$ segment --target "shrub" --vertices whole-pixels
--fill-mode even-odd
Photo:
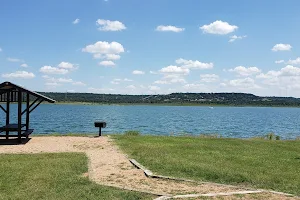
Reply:
[[[139,136],[140,135],[140,131],[134,130],[128,130],[130,131],[125,131],[124,134],[126,136]]]

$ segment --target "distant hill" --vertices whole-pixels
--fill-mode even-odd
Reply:
[[[84,102],[91,103],[120,104],[178,104],[211,105],[217,105],[240,106],[287,106],[300,107],[300,99],[291,97],[262,97],[251,94],[243,93],[173,93],[165,95],[132,95],[110,94],[103,94],[81,93],[67,93],[45,92],[38,92],[40,93],[54,99],[58,102]]]

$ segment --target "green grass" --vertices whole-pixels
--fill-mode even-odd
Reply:
[[[284,141],[250,140],[215,138],[183,137],[146,136],[130,137],[114,135],[116,141],[126,153],[154,172],[163,175],[199,180],[247,186],[268,189],[300,195],[300,141]]]
[[[6,155],[0,154],[0,200],[8,199],[15,200],[21,199],[24,200],[33,200],[38,199],[57,200],[61,199],[65,200],[86,199],[92,200],[105,199],[151,199],[151,196],[135,192],[127,191],[110,187],[102,186],[92,182],[86,177],[81,176],[83,173],[87,172],[87,157],[82,153],[61,153],[57,154],[35,154],[13,155]]]

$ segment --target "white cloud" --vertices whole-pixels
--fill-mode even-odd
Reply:
[[[99,59],[114,60],[118,60],[120,59],[120,55],[114,54],[103,54],[105,55],[101,54],[95,54],[93,55],[94,59]]]
[[[287,60],[287,64],[292,65],[300,65],[300,57],[296,58],[295,60],[291,60],[291,58],[288,62]]]
[[[230,40],[227,42],[233,42],[237,40],[240,40],[247,37],[246,35],[242,36],[232,35],[234,36],[230,36]]]
[[[11,58],[9,57],[6,59],[10,62],[25,62],[21,59],[15,58]]]
[[[281,69],[280,72],[280,76],[300,76],[300,68],[289,65],[287,65],[287,66]]]
[[[104,41],[99,41],[94,44],[89,45],[82,49],[83,52],[86,52],[94,54],[119,54],[124,52],[124,48],[121,43],[115,42],[111,42],[111,43]]]
[[[261,72],[261,70],[256,67],[247,67],[249,68],[242,66],[238,66],[238,67],[233,68],[235,69],[229,69],[230,72],[234,72],[238,74],[240,76],[249,76],[257,74]]]
[[[72,23],[74,24],[78,24],[80,21],[80,19],[76,18],[78,19],[75,19]]]
[[[99,26],[98,30],[103,31],[121,31],[126,29],[126,27],[122,22],[118,21],[113,21],[101,19],[99,19],[96,21],[96,25]]]
[[[199,93],[199,90],[205,85],[203,84],[195,84],[191,83],[193,84],[187,84],[183,86],[184,89],[189,91],[193,90],[194,91],[198,91]]]
[[[120,59],[120,55],[114,54],[106,54],[105,57],[107,60],[119,60]]]
[[[217,82],[219,80],[219,76],[215,74],[202,74],[204,75],[200,75],[201,81],[204,82],[208,83]]]
[[[82,82],[78,81],[76,81],[72,83],[72,85],[81,86],[86,86],[86,84]]]
[[[24,63],[19,66],[26,68],[29,66],[25,63]]]
[[[185,30],[184,28],[180,28],[175,26],[167,26],[159,25],[161,26],[157,26],[156,31],[167,32],[167,31],[172,32],[181,32]]]
[[[256,78],[261,79],[269,79],[274,77],[278,77],[281,73],[280,71],[276,71],[270,70],[272,71],[268,71],[266,74],[260,73],[260,74],[256,76]]]
[[[248,78],[240,79],[230,80],[228,84],[231,86],[241,89],[257,89],[261,87],[256,84],[254,79],[247,77]]]
[[[150,91],[155,92],[162,90],[161,89],[161,88],[157,86],[153,86],[151,84],[148,88]]]
[[[178,83],[182,84],[186,83],[186,80],[183,78],[178,77],[176,78],[172,78],[168,79],[164,78],[163,80],[158,80],[153,83],[155,84],[174,84]]]
[[[292,48],[293,47],[289,44],[285,44],[279,43],[281,44],[276,44],[271,50],[276,52],[279,51],[290,51]]]
[[[158,72],[153,71],[149,71],[150,74],[158,74]]]
[[[44,67],[40,68],[40,72],[47,74],[67,74],[68,72],[68,70],[61,68],[54,67],[50,66],[42,66]]]
[[[193,61],[194,60],[187,60],[180,58],[175,61],[177,64],[182,65],[181,67],[189,69],[210,69],[214,67],[213,63],[203,63],[197,60]]]
[[[208,25],[204,25],[201,27],[199,28],[204,32],[202,33],[217,34],[223,35],[228,34],[235,31],[237,28],[238,30],[238,26],[232,25],[231,26],[228,22],[224,22],[220,20],[218,20]]]
[[[274,62],[277,64],[285,63],[284,62],[284,60],[278,60]]]
[[[116,91],[114,89],[110,88],[99,88],[89,87],[88,90],[90,93],[104,93]]]
[[[106,66],[115,66],[115,63],[112,61],[102,61],[98,63],[99,65]]]
[[[112,81],[109,83],[117,85],[121,83],[116,81]]]
[[[64,83],[71,83],[74,81],[72,79],[60,78],[59,79],[58,77],[57,82]]]
[[[158,71],[162,72],[160,73],[171,74],[178,74],[185,75],[189,74],[190,70],[188,68],[184,68],[175,66],[170,65],[172,66],[169,66],[165,67]]]
[[[133,81],[133,80],[125,78],[124,81],[130,82]]]
[[[73,64],[68,62],[62,62],[57,66],[60,68],[66,69],[69,70],[74,69],[77,67]]]
[[[2,75],[3,78],[17,78],[30,79],[35,77],[35,75],[33,73],[25,71],[17,71],[13,73],[3,74]]]
[[[132,74],[137,75],[144,75],[146,73],[144,71],[136,70],[132,71]]]
[[[44,84],[47,86],[50,86],[55,87],[61,85],[56,82],[48,82]]]
[[[125,88],[129,89],[133,90],[136,89],[136,86],[132,85],[130,85]]]

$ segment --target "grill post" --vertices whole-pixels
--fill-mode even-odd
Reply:
[[[94,123],[95,127],[98,127],[99,129],[99,136],[101,136],[102,135],[101,128],[105,128],[106,126],[106,122],[98,122],[100,121]]]

